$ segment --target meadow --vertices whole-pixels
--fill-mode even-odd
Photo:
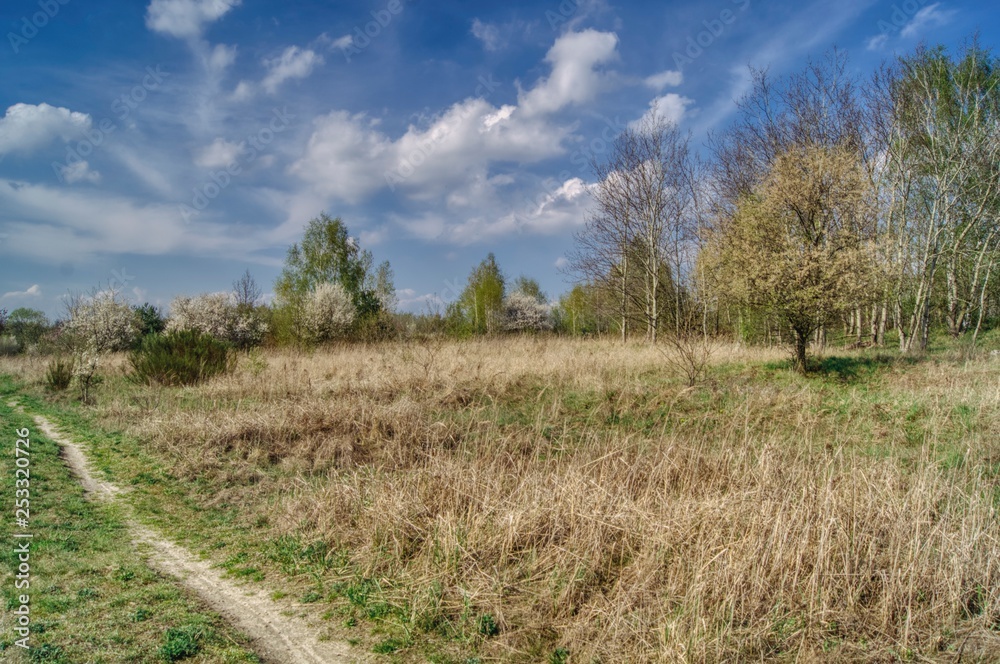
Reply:
[[[914,358],[886,350],[828,350],[806,377],[793,371],[787,350],[717,345],[705,374],[692,387],[659,346],[550,337],[337,345],[313,351],[257,350],[241,355],[234,371],[196,387],[172,388],[132,384],[123,355],[106,366],[92,406],[80,406],[71,393],[47,394],[42,385],[47,358],[0,358],[0,373],[16,377],[17,388],[86,440],[96,468],[123,487],[138,518],[225,568],[231,575],[297,599],[328,626],[328,635],[387,661],[477,662],[888,661],[999,661],[1000,620],[1000,358],[945,350]]]

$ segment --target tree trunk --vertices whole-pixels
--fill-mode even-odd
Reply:
[[[795,329],[795,347],[794,366],[797,371],[802,374],[807,374],[807,351],[809,331]]]

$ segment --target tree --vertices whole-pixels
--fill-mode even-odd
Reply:
[[[554,324],[557,331],[575,336],[597,330],[597,312],[594,300],[593,287],[588,284],[575,284],[570,291],[562,295],[553,312]]]
[[[794,334],[796,369],[806,372],[806,352],[811,335],[834,315],[864,301],[872,291],[876,271],[870,244],[869,181],[854,151],[814,145],[793,149],[776,156],[769,173],[750,195],[745,196],[730,219],[721,226],[710,243],[718,289],[744,306],[771,311],[782,317]]]
[[[505,279],[492,252],[470,273],[466,287],[453,308],[453,314],[460,317],[474,334],[495,333],[502,312],[505,294]]]
[[[547,306],[539,302],[537,298],[522,291],[515,291],[504,299],[502,319],[504,330],[511,332],[536,332],[552,329],[551,315]]]
[[[289,336],[301,339],[305,332],[301,318],[306,301],[320,284],[339,283],[349,295],[356,311],[355,320],[361,322],[372,320],[382,311],[385,303],[391,302],[391,270],[386,262],[374,273],[372,269],[373,260],[370,252],[361,249],[340,218],[332,218],[324,213],[308,223],[302,242],[293,245],[288,251],[284,268],[275,285],[279,314],[278,319],[291,328]]]
[[[520,292],[532,298],[539,303],[544,305],[547,301],[547,296],[541,288],[537,280],[531,278],[521,274],[513,283],[513,292]]]
[[[896,267],[891,296],[902,351],[926,349],[929,336],[932,309],[940,298],[948,331],[955,337],[970,327],[977,311],[977,333],[985,312],[990,279],[1000,258],[1000,64],[997,59],[974,42],[955,60],[943,48],[919,49],[915,54],[901,59],[897,67],[883,70],[873,83],[871,127],[885,156],[880,181],[884,191],[887,244]]]
[[[380,310],[386,313],[393,313],[398,303],[398,298],[395,290],[394,281],[394,273],[388,261],[384,261],[378,267],[375,273],[373,281],[370,285],[370,289],[375,293],[378,299]]]
[[[615,292],[619,303],[620,329],[623,341],[628,337],[630,300],[638,305],[648,338],[655,341],[664,317],[664,295],[672,296],[675,322],[681,319],[680,310],[685,300],[678,283],[693,255],[684,248],[695,236],[693,220],[694,164],[689,148],[689,137],[681,133],[676,125],[657,115],[646,115],[637,126],[627,128],[614,140],[608,159],[591,164],[598,181],[592,191],[597,206],[584,229],[576,235],[576,248],[570,257],[573,270],[588,281],[604,285]]]
[[[128,350],[132,347],[138,336],[139,327],[134,311],[119,290],[113,286],[106,289],[93,289],[89,296],[76,295],[70,298],[67,304],[68,319],[65,328],[69,333],[78,339],[84,349],[93,354]]]
[[[39,342],[49,327],[49,321],[44,313],[38,310],[23,307],[13,310],[7,318],[6,324],[7,332],[15,338],[18,346],[22,351]]]
[[[147,302],[140,306],[135,307],[134,311],[137,319],[138,333],[140,339],[146,336],[158,334],[164,331],[166,325],[166,321],[159,308]]]
[[[262,295],[262,290],[248,269],[242,276],[237,280],[233,282],[233,287],[234,301],[237,308],[243,311],[254,309],[260,303]]]

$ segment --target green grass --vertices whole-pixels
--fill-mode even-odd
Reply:
[[[11,552],[13,522],[5,509],[0,531],[5,546],[0,561],[0,597],[5,609],[0,631],[0,660],[5,662],[102,663],[172,661],[195,656],[191,661],[219,663],[258,662],[257,657],[239,643],[247,642],[214,615],[205,611],[173,583],[146,567],[133,551],[120,511],[113,506],[85,500],[83,492],[60,458],[57,445],[43,436],[31,419],[6,405],[17,390],[9,379],[0,379],[0,465],[0,501],[11,506],[14,499],[13,452],[16,429],[27,427],[31,431],[30,466],[31,515],[30,588],[18,591],[14,586],[17,558]],[[18,595],[30,592],[31,632],[28,651],[16,646],[10,610],[19,606]]]

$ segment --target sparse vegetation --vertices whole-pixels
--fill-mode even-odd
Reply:
[[[49,361],[48,367],[46,372],[45,381],[49,389],[53,391],[63,391],[69,388],[73,378],[75,369],[73,360],[57,356]]]

